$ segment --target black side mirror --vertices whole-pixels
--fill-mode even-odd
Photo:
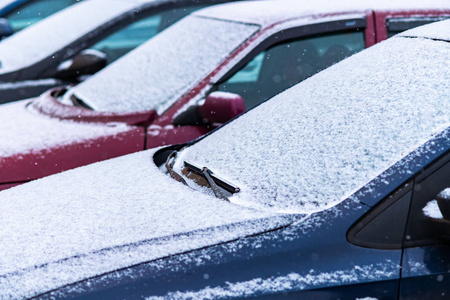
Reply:
[[[176,116],[173,121],[173,125],[193,125],[217,123],[224,123],[241,114],[246,110],[244,100],[240,95],[224,92],[213,92],[207,96],[203,104],[191,106],[185,111]]]
[[[105,54],[97,50],[92,49],[84,50],[72,59],[63,62],[57,67],[57,71],[54,76],[55,78],[67,80],[75,80],[79,77],[83,75],[91,75],[97,72],[105,67],[107,63],[107,58]]]
[[[445,220],[450,220],[450,188],[446,188],[437,195],[436,199],[440,210]]]
[[[0,18],[0,39],[2,39],[7,37],[13,34],[13,30],[8,20],[4,18]]]

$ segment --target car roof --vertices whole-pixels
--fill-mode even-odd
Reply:
[[[214,7],[210,7],[194,13],[196,15],[213,18],[225,19],[238,22],[257,24],[263,26],[267,26],[286,21],[293,18],[305,17],[317,15],[337,14],[342,13],[362,12],[370,10],[397,11],[420,10],[448,10],[450,7],[450,2],[445,0],[428,1],[412,0],[414,1],[404,0],[395,1],[385,0],[370,2],[355,0],[338,1],[328,0],[306,1],[290,0],[262,0],[258,1],[230,3]],[[248,13],[258,11],[258,14]],[[284,3],[281,6],[280,2]]]

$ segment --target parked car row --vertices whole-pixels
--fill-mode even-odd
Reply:
[[[211,299],[255,297],[271,299],[438,299],[449,294],[450,150],[450,19],[450,4],[438,1],[431,3],[379,3],[372,6],[354,1],[334,3],[279,0],[244,1],[205,7],[225,1],[84,0],[0,42],[0,60],[5,70],[5,95],[27,93],[33,85],[44,90],[43,80],[52,88],[36,97],[22,100],[20,95],[0,107],[0,230],[0,298],[81,299]],[[46,44],[39,38],[46,35],[54,37]]]

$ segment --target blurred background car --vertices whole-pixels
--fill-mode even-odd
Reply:
[[[2,0],[0,3],[0,39],[10,35],[23,29],[53,14],[54,13],[82,0]]]
[[[37,96],[51,87],[79,82],[85,76],[93,74],[126,53],[152,37],[191,12],[209,5],[226,2],[226,0],[183,0],[179,1],[165,0],[161,1],[149,0],[91,0],[78,3],[16,34],[0,43],[0,103]],[[66,2],[61,0],[55,0],[55,2]]]
[[[153,299],[209,299],[246,297],[308,299],[436,299],[449,293],[449,268],[450,260],[448,230],[448,209],[439,209],[434,199],[449,201],[450,171],[450,20],[401,34],[349,58],[278,95],[203,138],[189,144],[141,152],[68,171],[0,192],[1,211],[0,246],[0,294],[2,298]]]
[[[0,190],[5,188],[82,165],[158,146],[188,142],[204,134],[298,82],[305,79],[333,63],[374,44],[380,37],[387,37],[387,27],[383,25],[375,26],[374,19],[393,20],[399,15],[398,23],[416,24],[406,17],[409,12],[414,20],[420,19],[420,10],[425,15],[444,13],[443,4],[437,4],[432,8],[419,10],[416,5],[409,11],[401,5],[402,9],[386,11],[386,9],[370,10],[358,2],[351,5],[342,2],[328,8],[319,2],[306,4],[295,1],[254,1],[215,6],[190,15],[129,54],[77,86],[52,90],[33,100],[0,106],[1,130],[0,143]]]

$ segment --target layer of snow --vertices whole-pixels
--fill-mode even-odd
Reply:
[[[0,0],[0,10],[5,8],[7,6],[15,2],[15,0]]]
[[[58,84],[64,84],[60,81],[56,79],[48,78],[49,79],[31,80],[22,81],[11,83],[10,82],[4,83],[0,82],[0,90],[16,89],[18,88],[36,86],[49,85],[54,86]]]
[[[282,93],[183,151],[177,160],[175,169],[180,171],[184,160],[201,167],[206,166],[219,176],[241,188],[230,200],[236,203],[255,208],[306,213],[321,210],[339,203],[432,137],[450,126],[450,102],[448,98],[450,91],[450,43],[419,39],[393,38],[353,56]]]
[[[450,41],[450,20],[446,20],[444,21],[436,22],[434,23],[418,27],[404,32],[399,34],[400,36],[413,37],[420,37]]]
[[[443,216],[439,208],[438,204],[436,200],[431,200],[433,201],[428,202],[426,206],[423,208],[423,212],[425,216],[436,219],[443,219]]]
[[[50,56],[60,49],[94,30],[99,26],[124,13],[140,6],[142,2],[151,2],[156,0],[138,1],[114,0],[93,0],[89,1],[83,1],[65,9],[45,19],[45,20],[27,28],[2,41],[0,45],[0,59],[2,66],[0,73],[10,72],[30,65]]]
[[[39,114],[26,106],[29,101],[25,100],[23,101],[1,105],[0,108],[0,172],[2,163],[1,157],[6,157],[17,154],[22,154],[35,151],[45,150],[54,146],[70,144],[76,142],[81,142],[90,139],[94,139],[101,136],[118,134],[132,129],[132,127],[122,124],[110,124],[80,123],[55,119]]]
[[[210,73],[237,47],[258,30],[257,26],[193,17],[189,17],[182,20],[148,42],[71,90],[72,91],[65,94],[67,98],[73,93],[94,109],[100,111],[124,112],[155,109],[160,113],[175,102],[181,96]]]
[[[220,19],[224,19],[246,23],[257,24],[264,26],[293,18],[298,18],[302,16],[347,12],[362,12],[370,10],[378,10],[401,11],[427,9],[446,10],[450,10],[450,2],[446,0],[427,1],[415,0],[399,0],[395,1],[387,0],[381,0],[372,2],[356,0],[337,1],[329,0],[306,1],[290,0],[283,0],[281,5],[279,1],[253,1],[241,3],[233,3],[212,7],[194,13],[198,15]]]
[[[342,270],[326,273],[320,273],[312,269],[306,274],[291,273],[284,276],[265,278],[257,278],[243,282],[226,282],[223,286],[211,287],[207,287],[199,291],[175,292],[170,293],[162,297],[154,296],[150,296],[146,298],[147,300],[170,299],[226,299],[245,296],[249,297],[257,295],[261,293],[272,294],[316,288],[326,286],[342,285],[356,283],[363,281],[375,281],[388,280],[397,277],[399,272],[399,266],[391,262],[387,262],[374,265],[356,266],[352,269]],[[374,298],[365,298],[368,299],[376,299]]]
[[[192,190],[160,172],[152,160],[154,150],[137,153],[94,164],[51,176],[0,192],[0,218],[3,224],[0,229],[0,298],[26,298],[79,280],[143,262],[269,230],[294,222],[295,216],[284,216],[247,209]]]
[[[450,187],[448,188],[447,188],[439,193],[439,196],[443,198],[450,199]]]

